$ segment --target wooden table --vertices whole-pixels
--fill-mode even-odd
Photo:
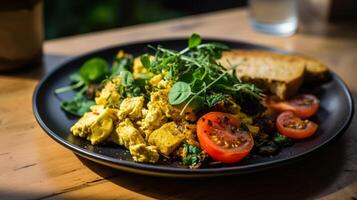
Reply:
[[[270,36],[253,32],[249,24],[249,16],[246,10],[231,10],[151,24],[130,27],[47,41],[44,45],[44,66],[33,69],[0,75],[0,199],[53,199],[72,198],[95,199],[149,199],[153,198],[166,199],[249,199],[268,198],[277,199],[336,198],[357,199],[357,120],[355,116],[350,126],[341,138],[305,160],[283,167],[254,174],[199,180],[183,180],[142,176],[108,168],[78,157],[48,137],[36,122],[32,112],[32,93],[42,74],[46,73],[59,63],[69,58],[98,48],[140,40],[166,38],[178,36],[188,36],[194,31],[206,37],[214,37],[245,41],[282,48],[315,57],[328,64],[330,68],[343,78],[350,88],[355,100],[357,96],[357,31],[348,26],[343,27],[325,26],[306,24],[301,27],[299,33],[291,37],[283,38]]]

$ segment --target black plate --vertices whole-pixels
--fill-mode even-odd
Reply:
[[[237,164],[226,166],[218,166],[209,168],[193,170],[181,167],[176,163],[166,161],[162,161],[157,164],[146,164],[133,162],[128,151],[115,145],[94,146],[82,138],[76,137],[69,133],[69,129],[78,119],[67,114],[60,109],[60,99],[54,95],[54,89],[70,84],[69,75],[77,71],[83,62],[92,57],[97,56],[102,57],[112,62],[114,55],[121,49],[136,56],[148,51],[147,47],[148,43],[155,46],[160,44],[165,47],[175,49],[181,49],[185,47],[187,43],[187,39],[171,39],[158,41],[142,42],[112,47],[100,50],[77,57],[60,66],[42,79],[34,92],[33,99],[33,108],[36,119],[45,132],[56,141],[77,154],[84,157],[99,163],[116,168],[132,172],[151,175],[177,177],[191,177],[216,176],[245,173],[269,168],[281,165],[302,158],[323,146],[340,134],[346,129],[352,119],[353,111],[353,102],[351,96],[347,87],[341,79],[335,74],[331,72],[331,80],[318,86],[311,86],[305,89],[309,92],[314,94],[321,100],[321,106],[314,119],[319,125],[318,132],[313,137],[303,141],[297,142],[292,146],[284,149],[275,156],[267,157],[252,157],[242,161]],[[205,41],[215,41],[224,43],[232,48],[265,50],[283,53],[290,53],[283,50],[266,47],[242,42],[211,39]],[[61,98],[68,99],[73,97],[74,93],[69,92],[60,95]]]

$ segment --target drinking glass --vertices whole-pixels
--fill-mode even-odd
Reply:
[[[251,23],[253,27],[256,31],[270,34],[275,35],[284,36],[288,36],[292,35],[296,32],[298,24],[297,0],[250,0],[249,2],[251,18]]]
[[[43,29],[42,24],[42,16],[43,0],[1,0],[0,7],[0,72],[12,70],[23,67],[28,67],[33,66],[41,62],[42,54]]]

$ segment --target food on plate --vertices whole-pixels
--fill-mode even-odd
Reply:
[[[308,94],[295,95],[307,71],[306,62],[302,62],[298,59],[279,59],[277,54],[253,53],[243,57],[241,51],[236,50],[231,51],[226,45],[218,43],[202,43],[201,38],[198,34],[194,34],[189,38],[187,47],[179,51],[160,47],[150,47],[155,54],[143,54],[137,57],[120,50],[111,65],[104,59],[97,57],[89,59],[80,68],[79,72],[69,77],[73,84],[54,91],[58,94],[68,91],[75,91],[76,93],[72,100],[66,100],[61,103],[62,110],[81,118],[69,129],[73,135],[84,138],[94,145],[118,144],[118,148],[127,148],[135,162],[156,163],[163,159],[177,161],[183,166],[192,168],[209,167],[218,163],[234,163],[255,156],[274,155],[284,148],[293,144],[294,140],[310,137],[316,132],[318,125],[307,119],[316,113],[319,107],[319,101],[315,96]],[[262,93],[267,87],[271,93]]]
[[[328,69],[326,65],[313,58],[309,58],[305,57],[297,56],[297,59],[300,59],[304,60],[305,64],[305,69],[306,69],[304,77],[304,82],[309,83],[314,83],[319,82],[325,80],[328,76]]]
[[[234,115],[220,112],[209,112],[200,118],[197,123],[197,136],[202,148],[213,158],[224,163],[228,163],[237,162],[241,160],[246,157],[253,147],[254,143],[253,138],[251,134],[248,130],[242,130],[240,127],[240,119]]]
[[[308,82],[323,80],[327,75],[327,67],[316,60],[300,56],[292,55],[284,55],[265,51],[245,50],[224,51],[220,61],[223,66],[228,67],[231,65],[237,65],[236,75],[243,81],[255,83],[261,88],[277,96],[281,99],[285,99],[295,95],[303,81]]]
[[[283,101],[274,99],[275,98],[266,98],[265,102],[266,102],[269,107],[273,109],[279,113],[286,111],[291,111],[297,116],[302,118],[306,118],[310,117],[316,113],[320,105],[320,103],[316,96],[309,94],[301,94],[303,95],[298,95],[288,100]]]
[[[316,131],[318,127],[319,126],[315,123],[306,119],[304,120],[303,120],[290,111],[285,111],[279,115],[276,121],[276,125],[279,132],[284,135],[290,138],[299,139],[303,139],[312,136]]]

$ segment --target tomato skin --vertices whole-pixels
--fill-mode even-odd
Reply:
[[[285,111],[279,115],[276,121],[276,126],[279,132],[280,133],[290,138],[295,139],[302,139],[310,137],[316,133],[318,126],[316,123],[307,120],[303,121],[291,111]],[[289,124],[293,124],[295,125],[300,123],[304,123],[304,128],[296,128],[288,127],[285,125]]]
[[[304,95],[299,95],[295,97],[292,99],[285,101],[275,101],[272,99],[268,98],[266,101],[267,105],[271,108],[279,113],[286,111],[291,111],[298,116],[302,118],[308,118],[315,114],[319,108],[320,104],[319,100],[314,95],[308,94],[302,94]]]
[[[241,160],[248,155],[254,144],[253,138],[249,133],[237,132],[232,133],[231,128],[234,127],[238,128],[240,125],[240,119],[230,114],[219,112],[210,112],[200,118],[197,123],[197,131],[198,139],[202,148],[215,160],[220,161],[224,163],[232,163],[237,162]],[[244,138],[247,141],[237,147],[232,147],[226,148],[219,145],[213,141],[210,137],[211,134],[213,134],[224,137],[224,141],[230,142],[228,141],[236,139],[237,135]],[[227,126],[221,124],[221,122],[228,118],[227,122]]]

